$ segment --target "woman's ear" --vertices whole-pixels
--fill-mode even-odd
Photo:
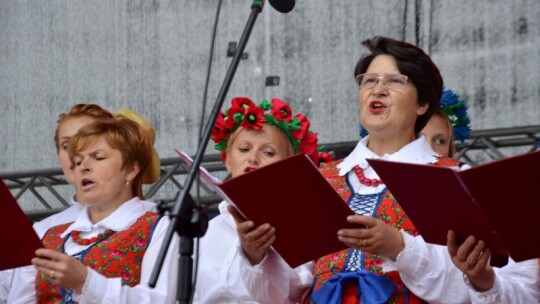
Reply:
[[[128,173],[126,177],[126,180],[129,181],[133,181],[137,175],[138,175],[140,171],[140,167],[138,162],[137,162],[130,168],[132,169],[128,169]]]
[[[417,115],[420,116],[426,113],[430,105],[431,104],[427,102],[422,105],[418,105],[420,106],[417,108]]]

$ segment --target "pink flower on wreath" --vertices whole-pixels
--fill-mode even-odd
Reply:
[[[312,133],[304,136],[298,148],[299,152],[301,152],[311,156],[315,153],[317,152],[317,144],[318,142],[317,133]]]
[[[301,113],[300,113],[293,117],[300,120],[300,129],[298,130],[291,130],[291,134],[295,139],[299,140],[303,138],[308,132],[310,126],[310,122],[307,118],[307,116]]]
[[[255,130],[259,130],[262,128],[262,124],[265,122],[263,118],[264,113],[263,109],[253,104],[247,108],[244,114],[244,119],[241,124],[241,127],[248,129],[250,128]]]
[[[272,105],[271,110],[272,115],[276,118],[276,120],[283,122],[291,122],[292,118],[292,112],[290,107],[287,103],[280,99],[276,98],[275,98],[271,100]]]

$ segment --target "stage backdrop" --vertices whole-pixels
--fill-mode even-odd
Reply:
[[[0,127],[0,172],[7,172],[58,167],[53,142],[53,135],[58,115],[77,103],[97,103],[109,109],[132,108],[144,115],[154,124],[157,136],[156,147],[162,157],[172,157],[174,148],[195,152],[203,105],[203,93],[215,15],[219,0],[92,0],[28,0],[24,1],[0,0]],[[295,110],[310,111],[314,131],[319,131],[321,142],[351,141],[358,138],[357,88],[353,76],[355,63],[364,51],[359,42],[375,35],[384,35],[416,43],[430,53],[441,70],[447,85],[468,101],[474,129],[498,128],[540,124],[540,1],[536,0],[407,0],[298,0],[292,13],[280,14],[267,4],[258,19],[227,97],[226,104],[235,96],[247,96],[258,102],[265,98],[280,97],[290,102]],[[206,115],[215,100],[231,58],[227,56],[230,44],[238,41],[251,10],[249,0],[225,0],[220,13],[210,80]],[[279,85],[266,85],[267,76],[279,76]],[[216,153],[210,144],[207,153]]]

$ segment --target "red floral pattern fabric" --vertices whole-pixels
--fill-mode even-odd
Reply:
[[[314,282],[313,289],[306,292],[303,296],[301,303],[313,303],[310,299],[310,294],[321,287],[335,274],[339,273],[345,268],[350,249],[346,249],[341,251],[325,256],[316,261],[314,268]],[[397,287],[388,303],[398,304],[405,303],[424,303],[422,300],[410,292],[407,295],[407,290],[401,280],[397,271],[387,272],[383,273],[382,266],[384,260],[381,256],[365,252],[364,269],[382,275],[392,281]],[[402,229],[414,236],[418,235],[418,232],[403,210],[394,198],[391,193],[387,191],[383,195],[382,200],[376,211],[376,218],[398,229]],[[349,189],[345,176],[338,176],[339,170],[336,166],[343,160],[339,160],[322,164],[320,168],[322,173],[346,203],[353,193]],[[359,303],[359,299],[356,298],[356,285],[347,285],[341,302],[346,303]],[[451,167],[458,166],[458,162],[448,158],[439,158],[438,162],[433,165],[444,167]]]
[[[141,275],[141,267],[143,258],[151,237],[153,229],[159,219],[159,215],[152,212],[146,212],[130,227],[125,230],[117,232],[86,249],[83,258],[82,263],[108,278],[120,277],[123,285],[135,286],[139,284]],[[38,272],[36,279],[36,295],[37,303],[61,303],[62,299],[59,285],[52,284],[48,279],[47,274]],[[65,239],[71,237],[70,233],[64,239],[59,236],[72,224],[68,223],[63,225],[55,226],[48,230],[43,239],[43,244],[45,248],[52,249],[62,252]]]

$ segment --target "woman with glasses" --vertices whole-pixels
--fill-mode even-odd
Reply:
[[[464,281],[444,282],[444,276],[449,272],[459,272],[455,267],[447,267],[451,262],[444,246],[430,245],[425,243],[410,220],[365,159],[375,159],[441,166],[456,166],[457,162],[449,158],[438,156],[419,133],[438,107],[443,87],[443,80],[437,67],[422,50],[411,44],[382,37],[376,37],[362,42],[371,51],[357,62],[354,74],[359,87],[359,97],[360,121],[369,133],[346,158],[321,165],[322,173],[356,214],[348,218],[357,228],[336,231],[336,237],[347,245],[348,249],[325,256],[301,266],[312,270],[313,278],[298,300],[303,303],[421,303],[425,300],[437,302],[452,303],[467,301]],[[299,294],[298,288],[305,282],[299,271],[286,270],[277,254],[269,253],[262,262],[252,266],[249,262],[241,264],[244,274],[244,282],[255,298],[262,302],[285,303],[290,293]]]

